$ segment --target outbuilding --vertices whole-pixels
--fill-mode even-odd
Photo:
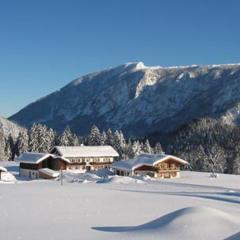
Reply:
[[[26,152],[19,156],[16,160],[16,161],[20,163],[19,168],[19,173],[21,177],[25,177],[29,178],[36,179],[40,177],[45,178],[54,178],[58,176],[58,171],[62,169],[62,170],[66,169],[66,166],[69,162],[69,160],[59,156],[56,156],[52,154],[46,153]],[[55,170],[55,174],[53,173]]]
[[[161,154],[142,154],[133,159],[127,160],[123,160],[113,163],[112,168],[117,175],[127,176],[142,175],[148,175],[155,178],[175,178],[180,176],[180,167],[184,165],[188,165],[190,164],[186,161],[177,157],[171,155],[167,155],[163,153]]]
[[[7,172],[7,169],[1,166],[0,167],[0,180],[2,180],[2,174],[3,172]]]

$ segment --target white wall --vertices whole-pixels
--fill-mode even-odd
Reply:
[[[30,178],[31,179],[35,179],[39,178],[39,174],[38,170],[34,170],[24,169],[20,168],[19,171],[19,175],[22,177]]]

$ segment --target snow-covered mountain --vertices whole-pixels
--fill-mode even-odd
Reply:
[[[62,130],[67,125],[82,134],[86,133],[92,124],[96,124],[102,129],[106,129],[110,127],[114,129],[121,129],[130,136],[144,136],[156,131],[164,132],[172,131],[194,119],[206,116],[220,118],[224,121],[230,124],[240,122],[240,64],[197,66],[198,65],[174,67],[147,67],[141,62],[137,63],[130,63],[102,71],[97,72],[80,77],[61,89],[29,105],[11,117],[10,119],[15,121],[24,126],[29,126],[35,122],[42,122],[58,130]]]

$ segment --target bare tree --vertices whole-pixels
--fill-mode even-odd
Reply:
[[[225,164],[226,162],[224,150],[220,147],[218,145],[214,144],[215,145],[207,145],[203,148],[204,147],[200,146],[200,150],[202,153],[204,157],[205,163],[206,168],[210,170],[212,173],[211,177],[217,177],[216,172],[224,172],[226,164]],[[208,163],[210,164],[207,164]]]

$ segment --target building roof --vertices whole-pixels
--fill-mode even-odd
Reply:
[[[1,166],[0,167],[0,171],[3,172],[7,172],[7,169]]]
[[[20,156],[15,159],[15,161],[25,163],[33,164],[37,164],[43,161],[49,157],[56,158],[58,158],[59,157],[52,154],[46,153],[29,152],[27,152],[20,155]],[[64,158],[60,158],[63,160],[68,162],[70,161]]]
[[[185,165],[186,165],[190,164],[186,161],[177,157],[171,155],[167,155],[163,153],[164,154],[142,154],[133,159],[127,160],[123,160],[116,162],[112,164],[112,168],[121,170],[132,171],[139,167],[144,166],[142,165],[152,166],[156,165],[158,163],[168,160],[169,158],[173,159],[178,162]]]
[[[60,174],[58,171],[55,171],[51,169],[47,168],[42,168],[38,170],[40,171],[38,172],[40,172],[54,178],[58,177]]]
[[[110,146],[58,146],[54,147],[60,155],[66,158],[71,157],[117,157],[120,155]]]

